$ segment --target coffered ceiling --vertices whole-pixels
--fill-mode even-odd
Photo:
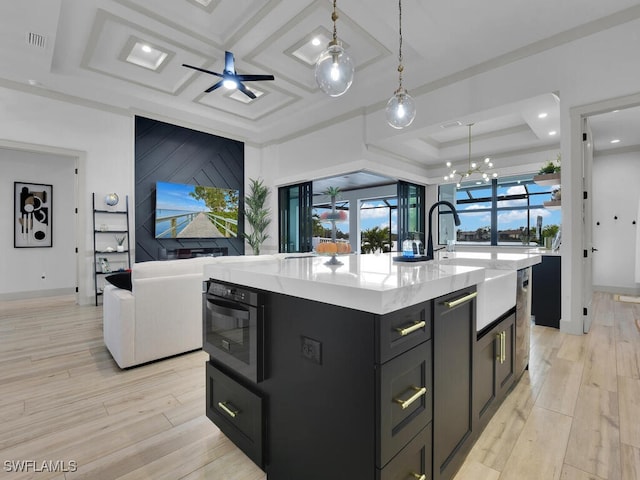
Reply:
[[[255,144],[272,144],[342,119],[382,109],[397,86],[398,3],[390,0],[339,0],[338,34],[356,63],[356,76],[352,87],[343,97],[331,98],[319,91],[313,78],[313,62],[331,34],[331,0],[7,0],[0,3],[0,85],[123,113],[146,115],[177,122]],[[500,64],[515,55],[525,56],[639,17],[640,6],[636,0],[537,0],[448,1],[403,0],[405,85],[415,97],[437,84],[458,81],[485,65]],[[417,124],[401,134],[391,128],[372,145],[427,166],[463,160],[467,154],[468,122],[473,122],[474,153],[499,155],[520,150],[552,148],[560,144],[558,97],[551,93],[475,115],[473,119],[451,118],[436,125]],[[275,74],[275,81],[248,83],[259,97],[251,102],[244,95],[222,89],[204,93],[218,78],[182,67],[184,63],[215,71],[223,70],[225,49],[234,52],[238,73]],[[149,46],[166,56],[156,70],[126,60],[136,44]],[[317,48],[310,43],[315,36],[323,39]],[[542,111],[548,114],[544,120],[537,117]]]

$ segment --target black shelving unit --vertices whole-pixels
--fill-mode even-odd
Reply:
[[[98,306],[104,284],[104,276],[114,273],[120,270],[130,269],[131,264],[128,194],[125,198],[124,210],[119,209],[109,210],[96,208],[96,198],[95,193],[92,193],[93,223],[93,252],[95,305]],[[114,251],[106,250],[104,239],[108,235],[125,235],[124,251]],[[109,260],[116,261],[120,264],[124,263],[124,267],[108,272],[103,270],[99,263],[102,258]],[[116,228],[108,221],[115,219],[116,223]],[[104,224],[107,228],[100,228]],[[120,260],[126,258],[126,261]]]

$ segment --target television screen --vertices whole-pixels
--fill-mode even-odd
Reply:
[[[182,239],[187,238],[228,238],[237,237],[238,210],[239,206],[239,191],[235,190],[212,187],[161,182],[157,182],[156,187],[155,237],[159,239],[166,238]]]

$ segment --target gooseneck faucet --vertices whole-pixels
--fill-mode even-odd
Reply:
[[[434,257],[434,253],[432,231],[432,214],[434,209],[439,205],[445,205],[449,207],[453,213],[455,225],[458,226],[461,224],[458,214],[453,204],[447,201],[442,200],[437,202],[432,205],[429,211],[428,232],[428,240],[426,256],[426,260],[432,260]]]

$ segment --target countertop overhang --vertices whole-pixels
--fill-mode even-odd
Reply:
[[[479,266],[448,265],[436,261],[407,263],[395,262],[392,257],[399,255],[395,252],[384,254],[344,255],[336,257],[343,265],[326,265],[330,257],[318,256],[267,256],[259,261],[210,263],[204,267],[204,277],[278,293],[378,314],[386,314],[408,306],[414,305],[484,281],[485,269]]]

